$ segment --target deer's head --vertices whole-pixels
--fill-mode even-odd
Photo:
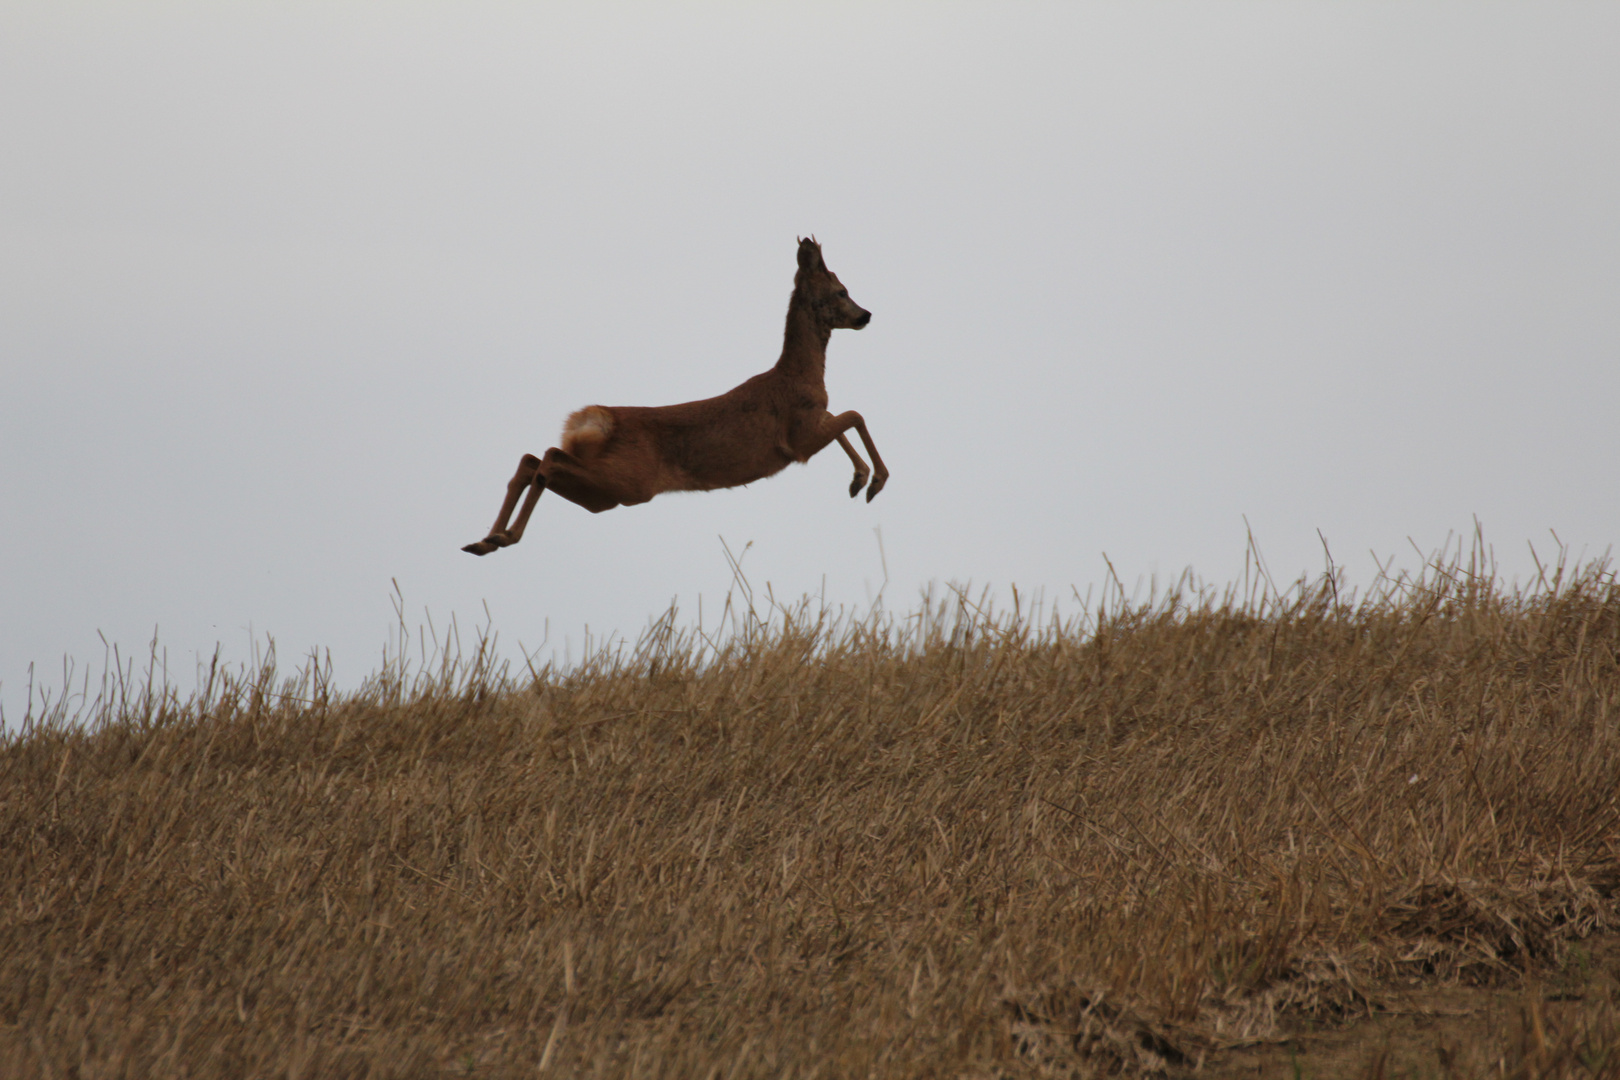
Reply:
[[[830,271],[824,263],[820,245],[812,237],[799,240],[798,259],[799,268],[795,281],[795,290],[802,295],[819,326],[827,330],[843,328],[861,329],[871,320],[871,313],[854,302],[835,274]]]

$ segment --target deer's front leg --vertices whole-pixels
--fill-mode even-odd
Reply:
[[[834,423],[840,433],[854,427],[859,435],[869,457],[874,471],[873,477],[867,491],[866,499],[869,503],[885,486],[889,473],[880,456],[872,440],[862,417],[858,412],[852,410],[836,416]]]
[[[889,474],[868,433],[864,420],[858,412],[849,411],[835,416],[829,413],[824,413],[815,451],[836,439],[857,466],[856,482],[851,487],[852,498],[860,489],[864,464],[843,433],[852,427],[856,429],[870,458],[874,472],[870,485],[867,489],[867,502],[871,501],[884,486]]]
[[[844,434],[838,433],[837,442],[849,457],[855,468],[855,474],[850,486],[849,493],[850,497],[855,497],[865,485],[870,475],[870,469],[866,463],[859,455]]]

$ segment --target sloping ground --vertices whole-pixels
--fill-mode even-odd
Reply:
[[[1517,1076],[1620,1076],[1620,936],[1605,933],[1567,946],[1562,964],[1546,966],[1504,988],[1463,984],[1427,985],[1418,979],[1373,988],[1365,1015],[1334,1026],[1295,1022],[1284,1040],[1237,1049],[1212,1057],[1200,1074],[1212,1078],[1372,1077]]]
[[[355,695],[334,695],[314,672],[279,686],[272,672],[218,677],[191,701],[117,682],[86,723],[31,722],[0,749],[0,1074],[24,1076],[652,1076],[1615,1075],[1620,1055],[1612,942],[1620,864],[1620,591],[1603,565],[1558,575],[1513,594],[1455,562],[1353,601],[1330,578],[1279,597],[1174,596],[1062,626],[987,614],[961,599],[894,622],[833,623],[802,610],[747,624],[719,648],[661,625],[631,654],[513,683],[475,659],[414,681],[393,666]]]

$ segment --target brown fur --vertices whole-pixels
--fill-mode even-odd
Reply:
[[[734,487],[773,475],[792,462],[805,462],[835,440],[856,467],[850,497],[866,486],[868,502],[884,487],[889,475],[858,412],[830,413],[824,381],[825,351],[833,329],[865,327],[871,314],[854,303],[823,260],[820,245],[812,238],[799,241],[798,269],[787,315],[782,354],[775,366],[720,396],[663,407],[588,406],[569,415],[558,446],[539,457],[523,455],[489,536],[462,549],[479,556],[519,542],[539,496],[548,489],[593,512],[645,502],[661,492]],[[844,435],[854,427],[872,461],[870,469]],[[515,520],[511,517],[525,491],[527,496]]]

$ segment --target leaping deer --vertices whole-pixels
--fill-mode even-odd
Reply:
[[[775,366],[717,397],[662,407],[586,406],[567,417],[561,436],[562,447],[548,449],[542,459],[525,453],[509,483],[496,523],[485,538],[462,549],[481,556],[519,542],[539,498],[547,488],[594,513],[645,502],[662,492],[718,489],[746,484],[775,474],[792,462],[804,463],[835,439],[856,468],[848,493],[854,497],[866,486],[868,502],[882,490],[889,475],[858,411],[830,414],[824,380],[825,355],[832,329],[863,329],[871,314],[856,304],[823,260],[820,245],[812,238],[799,240],[798,267],[787,314],[783,350]],[[854,427],[872,461],[870,469],[843,433]],[[516,520],[508,524],[523,492],[528,491]]]

